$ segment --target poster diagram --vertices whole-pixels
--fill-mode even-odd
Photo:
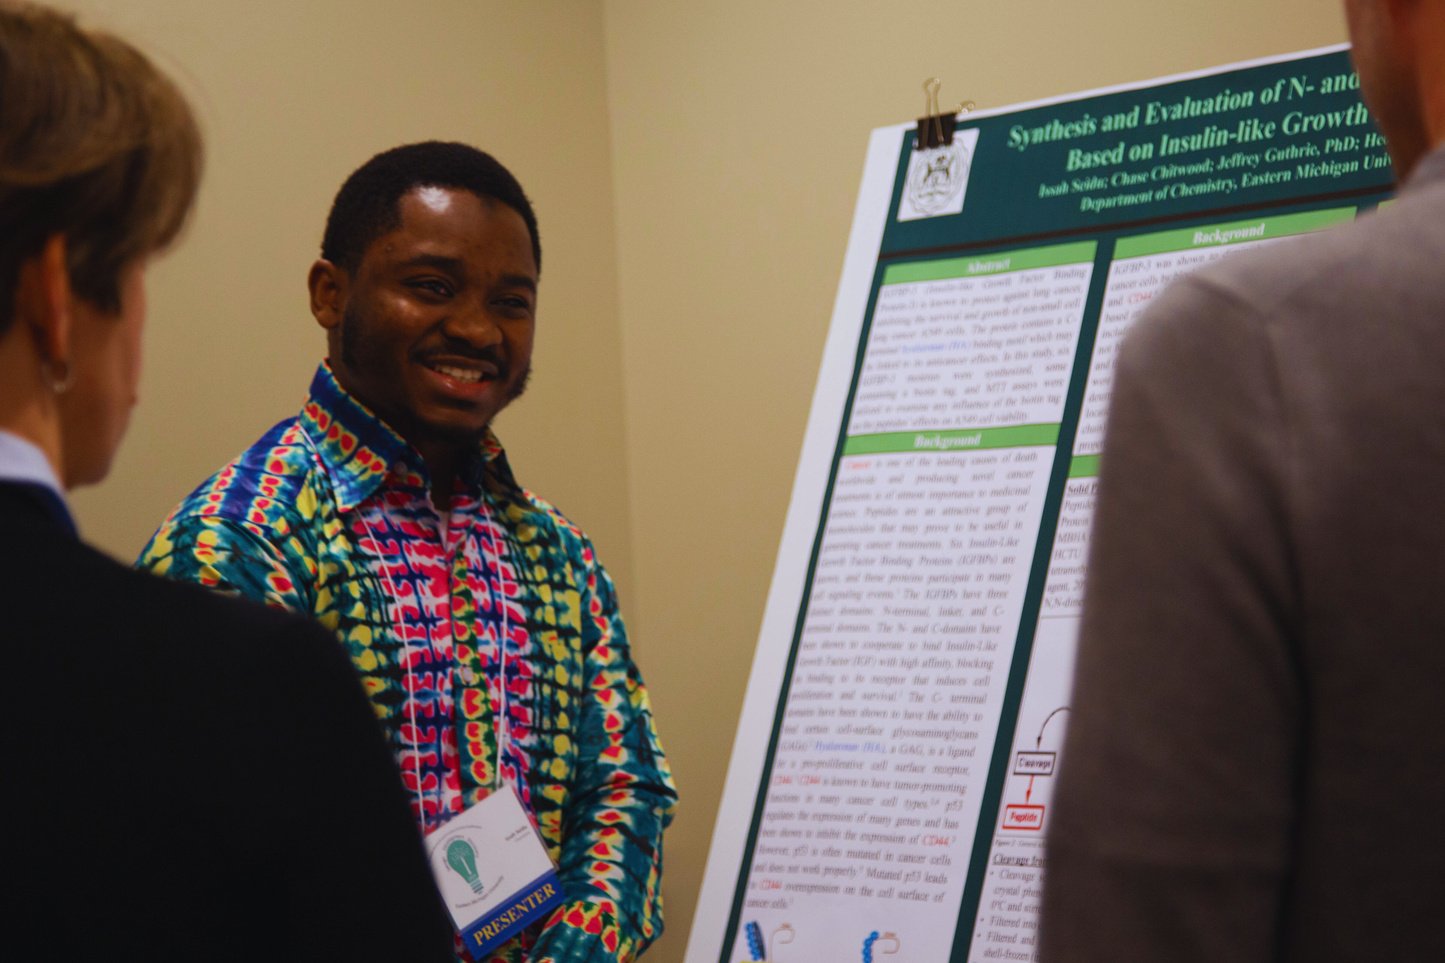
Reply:
[[[1049,742],[1050,748],[1044,748],[1044,735],[1050,722],[1061,714],[1068,711],[1068,707],[1059,707],[1049,714],[1041,726],[1032,750],[1019,750],[1015,752],[1010,781],[1006,789],[1006,798],[1018,798],[1015,791],[1023,780],[1027,780],[1023,790],[1022,802],[1005,802],[1000,831],[1040,833],[1044,828],[1047,806],[1043,803],[1047,796],[1042,790],[1035,800],[1035,785],[1038,780],[1053,777],[1057,771],[1059,738]],[[1061,726],[1056,728],[1056,737],[1061,730]]]
[[[835,312],[687,959],[691,963],[906,960],[921,963],[1034,959],[1045,842],[1063,751],[1097,477],[1117,346],[1168,282],[1222,257],[1238,257],[1364,215],[1390,194],[1392,174],[1343,49],[1330,49],[964,117],[952,153],[916,151],[911,128],[874,132]]]

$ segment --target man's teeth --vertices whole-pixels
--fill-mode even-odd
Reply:
[[[434,370],[456,380],[468,383],[479,382],[483,377],[480,371],[454,367],[445,365],[434,365]]]

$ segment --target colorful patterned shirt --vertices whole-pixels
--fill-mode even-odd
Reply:
[[[497,439],[488,433],[474,460],[459,474],[447,514],[433,508],[425,465],[417,452],[341,386],[323,363],[300,416],[281,422],[184,500],[153,537],[137,563],[153,571],[312,615],[338,634],[391,740],[420,824],[429,831],[490,793],[498,775],[516,787],[558,866],[567,902],[542,924],[495,952],[489,963],[631,961],[661,933],[661,840],[677,796],[656,735],[646,691],[632,658],[610,580],[586,536],[548,503],[517,486]],[[499,761],[497,718],[507,722]]]

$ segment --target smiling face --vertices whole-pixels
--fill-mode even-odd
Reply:
[[[398,203],[399,226],[370,243],[353,274],[323,260],[313,266],[310,278],[313,314],[328,332],[330,362],[339,382],[418,449],[432,467],[451,464],[475,444],[495,416],[524,389],[531,366],[538,274],[527,225],[516,211],[501,202],[460,189],[424,186],[406,193]]]

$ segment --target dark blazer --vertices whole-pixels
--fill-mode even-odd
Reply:
[[[1445,146],[1422,159],[1395,204],[1338,228],[1204,266],[1157,296],[1123,342],[1115,370],[1092,536],[1072,711],[1049,819],[1040,957],[1050,963],[1306,961],[1310,963],[1445,961],[1441,908],[1445,839],[1445,699],[1445,510]]]
[[[0,957],[19,960],[96,958],[168,960],[451,960],[451,929],[434,887],[395,766],[348,661],[326,630],[308,621],[130,570],[77,541],[31,488],[0,482],[0,720],[4,773],[0,802]]]

